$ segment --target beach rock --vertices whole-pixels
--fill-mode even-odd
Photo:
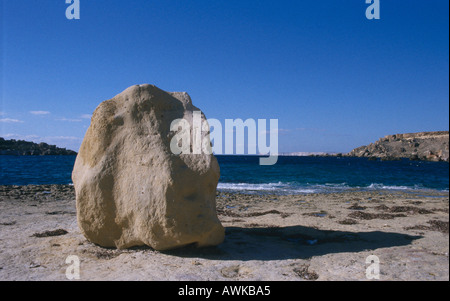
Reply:
[[[166,250],[190,244],[201,246],[219,245],[224,240],[224,229],[217,217],[215,199],[220,172],[217,160],[212,154],[184,154],[176,155],[171,152],[170,142],[175,133],[170,131],[170,126],[173,120],[182,118],[193,124],[193,111],[201,111],[192,104],[189,94],[178,92],[166,92],[152,85],[142,85],[131,87],[115,97],[100,104],[93,114],[91,124],[86,133],[76,160],[72,176],[76,194],[78,224],[86,238],[90,241],[104,247],[126,248],[147,245],[157,250]],[[210,139],[206,132],[202,132],[202,139]],[[202,121],[206,122],[205,116],[201,114]]]

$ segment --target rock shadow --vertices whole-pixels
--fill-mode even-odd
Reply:
[[[220,245],[215,247],[199,248],[193,245],[173,250],[162,252],[166,254],[183,257],[195,257],[216,260],[271,260],[304,259],[328,254],[346,252],[358,252],[383,248],[408,245],[413,241],[423,237],[399,233],[377,231],[369,232],[352,232],[323,230],[302,226],[291,226],[287,227],[267,227],[255,228],[227,227],[225,241]]]

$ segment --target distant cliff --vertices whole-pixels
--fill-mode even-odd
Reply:
[[[59,148],[54,145],[49,145],[46,143],[36,143],[18,140],[6,140],[0,137],[0,155],[32,155],[36,156],[51,155],[76,155],[77,153],[71,150],[68,150],[64,148]]]
[[[449,162],[449,131],[441,131],[439,132],[425,132],[405,134],[390,135],[380,139],[378,141],[367,146],[358,147],[346,155],[350,156],[374,158],[379,158],[385,160],[393,160],[403,158],[408,158],[412,160],[443,161]]]

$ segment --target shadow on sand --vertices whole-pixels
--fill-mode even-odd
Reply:
[[[274,260],[297,259],[306,259],[315,256],[344,252],[357,252],[397,246],[404,246],[421,237],[398,233],[376,231],[372,232],[350,232],[321,230],[302,226],[279,227],[255,228],[227,227],[225,241],[220,245],[215,247],[199,248],[192,245],[163,253],[183,257],[196,257],[214,260]]]

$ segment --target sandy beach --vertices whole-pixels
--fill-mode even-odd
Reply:
[[[66,185],[25,186],[0,186],[0,280],[66,280],[66,258],[71,255],[79,256],[80,264],[80,280],[246,280],[287,281],[366,280],[367,256],[374,255],[379,258],[380,280],[449,280],[449,194],[436,192],[352,191],[343,193],[284,196],[270,195],[248,195],[218,192],[217,207],[219,217],[226,229],[225,242],[216,247],[198,249],[192,246],[165,252],[158,252],[146,247],[123,250],[101,248],[87,241],[78,228],[76,220],[75,198],[72,186]]]

